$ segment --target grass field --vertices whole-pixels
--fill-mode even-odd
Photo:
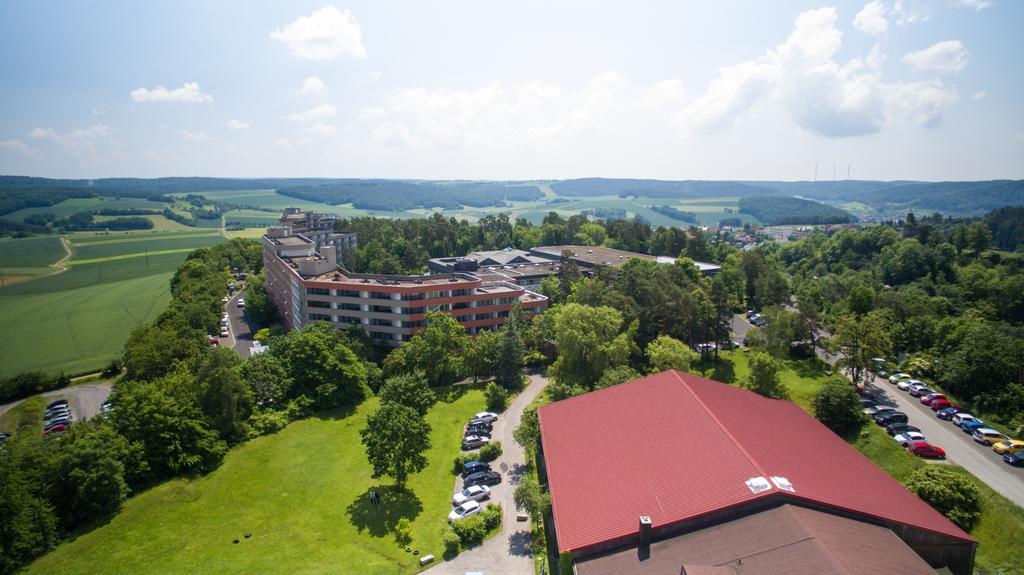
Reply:
[[[428,468],[408,479],[408,492],[396,495],[387,479],[372,479],[358,433],[377,404],[376,398],[365,402],[347,417],[336,414],[295,422],[278,434],[253,440],[231,452],[218,470],[202,478],[174,480],[133,497],[110,523],[75,535],[51,553],[34,562],[24,573],[109,574],[114,566],[123,573],[287,573],[404,574],[419,571],[417,557],[403,551],[394,540],[390,529],[403,516],[412,520],[412,546],[425,554],[443,555],[441,537],[452,489],[451,461],[459,452],[462,424],[469,415],[485,407],[482,392],[469,390],[450,403],[440,402],[426,415],[432,430]],[[383,493],[383,504],[372,507],[367,500],[370,488]]]
[[[5,327],[4,337],[0,338],[0,377],[30,370],[73,373],[102,368],[112,359],[119,357],[130,332],[136,325],[154,319],[170,301],[169,281],[175,270],[192,250],[225,240],[217,231],[178,234],[132,233],[109,235],[82,233],[69,235],[74,251],[66,272],[6,286],[0,289],[0,324]],[[56,237],[4,240],[1,246],[10,241],[9,249],[18,250],[18,242],[59,241]]]
[[[1004,574],[1024,574],[1024,565],[1018,560],[1024,553],[1024,544],[1019,535],[1024,532],[1024,511],[997,493],[960,466],[950,464],[950,468],[971,478],[982,492],[981,506],[982,514],[980,521],[970,532],[980,542],[976,558],[976,568]],[[902,483],[917,469],[928,464],[899,447],[879,426],[868,423],[852,445]],[[787,361],[780,375],[791,399],[809,412],[813,413],[812,404],[815,393],[825,380],[827,367],[821,361],[809,360]],[[706,377],[729,383],[739,383],[749,376],[748,355],[740,351],[730,351],[722,353],[722,360],[718,366],[704,366],[703,373]]]
[[[142,199],[130,198],[95,197],[93,198],[72,198],[51,206],[26,208],[7,214],[3,218],[14,221],[22,221],[25,217],[35,214],[52,213],[58,218],[64,218],[77,212],[90,210],[136,208],[162,210],[170,204]]]
[[[52,236],[14,239],[0,239],[0,288],[8,284],[31,279],[36,276],[54,272],[56,270],[50,266],[65,256],[66,252],[58,237]]]

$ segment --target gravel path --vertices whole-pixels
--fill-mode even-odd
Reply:
[[[451,560],[440,564],[423,572],[432,575],[463,575],[467,572],[477,571],[486,574],[532,575],[534,571],[530,545],[530,521],[520,522],[516,520],[517,513],[513,500],[513,492],[525,471],[525,455],[523,449],[513,441],[512,432],[519,425],[524,409],[537,398],[549,381],[542,376],[531,374],[529,385],[516,397],[494,425],[494,438],[501,441],[504,455],[491,465],[503,474],[503,483],[492,487],[492,502],[501,503],[503,510],[503,524],[501,532],[479,546],[461,553]],[[453,494],[461,490],[461,479],[456,478]]]

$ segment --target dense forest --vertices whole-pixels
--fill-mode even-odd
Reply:
[[[698,223],[698,219],[696,214],[692,212],[684,211],[668,205],[656,205],[650,207],[651,210],[679,221],[692,224]]]
[[[766,225],[809,224],[819,225],[826,224],[848,223],[856,220],[851,215],[840,209],[813,201],[792,197],[770,196],[768,197],[741,197],[739,203],[739,209],[740,213],[748,214],[757,218]]]
[[[421,208],[457,209],[463,206],[482,207],[506,206],[505,200],[524,201],[534,201],[544,196],[536,186],[507,186],[503,184],[463,182],[446,183],[430,182],[410,182],[390,180],[345,180],[322,185],[279,188],[278,193],[291,197],[335,205],[350,203],[356,208],[369,210],[400,211]]]

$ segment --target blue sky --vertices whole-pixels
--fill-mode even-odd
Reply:
[[[680,179],[811,179],[817,163],[819,178],[893,179],[956,180],[1024,177],[1024,40],[1018,29],[1024,18],[1024,2],[1009,0],[881,0],[832,3],[793,1],[751,2],[345,2],[7,2],[0,3],[0,173],[56,177],[153,176],[297,176],[520,179],[598,176]]]

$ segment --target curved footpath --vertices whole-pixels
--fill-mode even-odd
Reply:
[[[1010,467],[990,447],[974,442],[971,437],[949,422],[937,418],[928,406],[921,404],[918,399],[904,392],[884,379],[876,377],[868,387],[879,403],[892,406],[908,415],[909,423],[921,429],[928,441],[944,449],[947,454],[947,460],[955,463],[966,469],[991,488],[1024,509],[1024,469]],[[742,315],[735,315],[732,324],[738,339],[742,339],[751,327]],[[817,348],[817,355],[830,365],[834,365],[839,358]],[[823,333],[826,338],[831,334]]]
[[[523,449],[513,441],[512,432],[519,425],[524,409],[536,399],[548,383],[547,379],[540,375],[529,375],[529,385],[516,397],[495,423],[493,436],[502,442],[503,456],[491,464],[503,474],[502,484],[493,487],[492,502],[500,503],[503,508],[503,524],[500,533],[488,539],[478,546],[461,553],[451,560],[422,572],[431,575],[463,575],[468,572],[499,573],[506,575],[534,575],[530,541],[531,521],[516,521],[517,513],[513,499],[513,492],[525,472],[525,455]],[[456,478],[453,494],[461,490],[461,480]]]

